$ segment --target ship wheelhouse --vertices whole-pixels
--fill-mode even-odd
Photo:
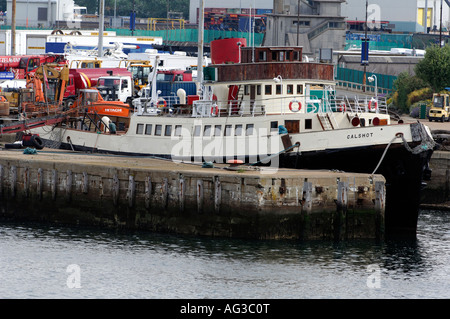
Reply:
[[[333,64],[307,62],[303,61],[302,47],[242,47],[236,61],[223,61],[219,64],[213,64],[205,69],[205,80],[204,85],[212,91],[215,96],[219,109],[233,110],[229,113],[240,111],[244,113],[248,112],[261,111],[268,114],[278,114],[318,112],[321,99],[334,90]]]

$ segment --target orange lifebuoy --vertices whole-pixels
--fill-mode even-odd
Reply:
[[[160,108],[165,107],[167,106],[167,102],[163,99],[159,99],[157,103],[157,107]]]
[[[211,108],[211,115],[213,115],[218,116],[219,110],[218,106],[217,105],[213,105]]]
[[[369,111],[372,110],[376,110],[378,105],[376,100],[373,100],[369,101],[368,105]],[[373,105],[372,103],[373,101]]]
[[[341,102],[339,106],[339,111],[341,112],[345,112],[346,110],[346,104],[345,102]]]
[[[230,160],[228,160],[227,163],[231,165],[229,166],[236,166],[240,165],[244,163],[242,160],[234,159]]]
[[[290,111],[295,112],[297,112],[301,110],[301,102],[294,100],[290,102],[289,107]],[[297,103],[298,104],[298,108],[296,110],[292,108],[293,103]]]

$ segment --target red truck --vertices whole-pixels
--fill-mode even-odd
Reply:
[[[69,69],[69,79],[67,87],[64,96],[64,100],[66,104],[70,106],[76,99],[80,89],[85,89],[98,86],[97,85],[98,78],[110,75],[117,76],[128,76],[132,77],[132,73],[126,69],[128,68],[79,68],[75,69]]]
[[[193,81],[192,75],[192,71],[180,70],[158,70],[157,77],[157,81],[183,82],[189,81]]]
[[[55,63],[62,64],[66,63],[65,59],[62,55],[48,54],[44,54],[40,55],[32,55],[0,56],[0,72],[10,72],[14,73],[15,79],[25,79],[28,74],[32,74],[40,65],[48,63]]]

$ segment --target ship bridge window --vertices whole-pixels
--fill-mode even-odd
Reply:
[[[221,134],[222,126],[220,125],[215,125],[214,136],[221,136]]]
[[[145,134],[147,135],[151,135],[152,129],[152,124],[146,124],[145,130]]]
[[[286,93],[291,95],[295,92],[294,91],[293,85],[289,84],[291,85],[287,85],[287,87],[286,85],[287,91]]]
[[[172,132],[172,125],[166,125],[165,128],[165,136],[171,136]]]
[[[297,85],[297,94],[303,94],[303,85],[299,85],[301,84]]]
[[[282,51],[280,51],[279,54],[279,61],[282,61],[280,62],[284,61],[285,57],[285,53]]]
[[[182,136],[182,125],[176,125],[175,127],[175,131],[174,135],[177,136]]]
[[[225,128],[225,136],[231,136],[232,129],[232,125],[226,125]]]
[[[259,61],[266,61],[267,59],[267,52],[265,51],[260,51],[259,54]]]
[[[260,97],[261,93],[261,85],[258,85],[256,86],[257,90],[257,95],[259,95]]]
[[[276,121],[272,121],[270,124],[270,130],[271,132],[278,131],[278,122]]]
[[[305,129],[312,129],[312,119],[305,119]]]
[[[201,130],[201,125],[195,125],[194,130],[194,136],[196,136],[196,137],[200,136]]]
[[[299,61],[300,59],[300,55],[298,51],[294,51],[293,56],[293,61]]]
[[[144,124],[137,124],[136,130],[136,134],[143,134],[144,130]]]
[[[265,95],[271,95],[272,93],[272,85],[265,85]]]
[[[160,136],[161,136],[162,132],[162,125],[155,125],[155,134],[153,135]]]
[[[204,128],[203,136],[207,137],[211,136],[211,125],[205,125]]]
[[[235,126],[235,136],[240,136],[242,135],[242,131],[243,127],[241,124],[239,124]]]
[[[282,94],[282,86],[281,84],[277,84],[276,87],[276,94],[278,95]]]
[[[249,95],[249,85],[244,85],[244,95]]]
[[[247,124],[246,127],[246,135],[249,136],[253,135],[254,133],[254,124]]]

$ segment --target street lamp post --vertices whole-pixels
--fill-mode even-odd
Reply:
[[[375,81],[375,99],[377,99],[377,92],[378,94],[377,87],[377,79],[376,75],[371,75],[373,76],[368,77],[369,82],[371,82]]]
[[[375,97],[373,98],[372,99],[371,103],[374,103],[375,107],[371,109],[374,109],[378,114],[378,102],[377,95],[378,91],[377,86],[377,77],[375,75],[371,75],[373,76],[368,77],[369,82],[371,82],[375,81]],[[369,112],[371,108],[369,102]]]

